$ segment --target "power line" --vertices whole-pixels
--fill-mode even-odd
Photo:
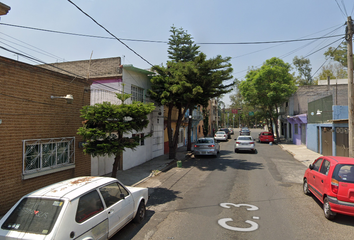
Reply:
[[[346,14],[345,14],[337,1],[337,0],[334,1],[336,2],[338,7],[344,16],[345,18],[346,16]]]
[[[342,35],[334,35],[332,36],[326,36],[312,38],[294,39],[286,40],[264,41],[242,42],[196,42],[196,44],[201,45],[242,45],[263,44],[284,43],[294,42],[307,41],[337,37]],[[65,32],[53,30],[44,29],[24,26],[10,24],[4,23],[0,23],[0,25],[2,25],[22,28],[35,30],[62,34],[78,36],[95,38],[108,39],[112,40],[113,39],[117,40],[118,38],[116,37],[107,37],[92,35]],[[168,44],[168,41],[146,40],[133,39],[129,39],[119,38],[121,40],[130,41],[140,42],[151,43],[159,43]]]
[[[108,33],[122,44],[126,47],[143,60],[150,65],[153,66],[149,61],[144,58],[139,54],[122,41],[117,37],[109,31],[103,26],[100,24],[93,18],[85,12],[74,3],[70,0],[67,0],[72,4],[80,11],[88,17],[94,22]]]

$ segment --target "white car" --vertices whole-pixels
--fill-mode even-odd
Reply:
[[[8,212],[0,221],[0,239],[29,239],[44,240],[54,239],[58,240],[77,239],[108,239],[132,220],[139,223],[144,219],[146,211],[145,206],[148,200],[148,188],[126,187],[115,178],[103,177],[90,177],[80,177],[67,180],[48,186],[28,194],[20,199]]]
[[[217,155],[220,151],[220,145],[217,141],[210,137],[205,137],[207,138],[199,138],[194,146],[194,154],[195,156],[200,155],[212,155],[217,156]]]
[[[250,136],[238,136],[237,140],[236,138],[235,149],[235,153],[237,153],[239,151],[250,151],[255,153],[256,152],[255,143],[254,139]]]
[[[223,141],[227,141],[228,139],[228,134],[224,131],[217,131],[214,136],[215,141],[216,140]]]

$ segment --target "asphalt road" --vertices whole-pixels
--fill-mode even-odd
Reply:
[[[279,240],[288,239],[351,239],[354,224],[353,217],[341,215],[334,221],[329,221],[323,216],[322,205],[313,197],[304,195],[302,191],[302,178],[306,167],[276,145],[256,143],[257,153],[234,153],[234,139],[221,143],[221,152],[217,158],[209,157],[194,158],[184,161],[182,168],[174,168],[146,181],[138,186],[149,187],[150,197],[147,208],[147,219],[140,225],[130,223],[115,235],[113,239],[152,239],[156,240],[175,239],[271,239]],[[255,139],[261,130],[251,129],[251,134]],[[237,136],[237,131],[233,137]]]

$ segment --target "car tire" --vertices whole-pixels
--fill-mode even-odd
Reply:
[[[141,223],[144,219],[146,214],[146,207],[144,201],[142,200],[139,205],[135,218],[134,217],[133,222],[137,223]]]
[[[327,196],[326,198],[325,196],[323,204],[323,209],[325,217],[329,220],[333,220],[335,218],[336,214],[337,213],[332,212],[330,206]]]
[[[309,192],[308,185],[306,177],[303,181],[303,191],[305,195],[310,195],[310,190]]]
[[[238,152],[235,148],[235,153],[237,153]]]

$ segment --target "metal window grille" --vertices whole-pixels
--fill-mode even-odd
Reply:
[[[131,96],[132,101],[138,101],[143,102],[144,98],[143,100],[143,95],[144,89],[132,85],[131,87],[131,91],[132,97]]]
[[[23,140],[23,174],[25,174],[42,171],[63,166],[69,165],[75,163],[75,137],[70,137],[66,138],[57,138],[43,139],[27,140]]]

